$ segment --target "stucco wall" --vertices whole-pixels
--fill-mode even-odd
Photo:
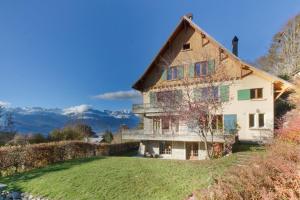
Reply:
[[[228,103],[224,104],[223,114],[237,114],[237,122],[239,126],[239,130],[238,134],[240,140],[252,140],[254,141],[273,137],[274,115],[274,105],[273,88],[273,84],[266,80],[254,74],[252,74],[240,80],[236,80],[230,86],[229,97],[230,99]],[[247,100],[238,100],[238,90],[245,89],[250,89],[253,88],[263,88],[263,99]],[[144,123],[145,133],[152,133],[153,126],[151,117],[144,117]],[[261,128],[258,128],[258,114],[262,112],[265,116],[265,127]],[[188,128],[185,125],[181,120],[178,134],[185,134],[189,132]],[[249,114],[255,114],[255,128],[249,128]],[[178,87],[177,89],[183,89]],[[159,115],[159,113],[156,114]]]
[[[139,154],[144,155],[145,151],[147,151],[152,154],[156,154],[158,155],[163,159],[169,159],[186,160],[186,147],[185,142],[173,141],[172,146],[172,154],[161,154],[159,155],[159,141],[144,141],[140,143],[140,149],[145,150]],[[204,144],[199,142],[198,159],[201,160],[206,159],[207,155],[205,150],[204,149]]]
[[[224,68],[225,67],[230,75],[239,79],[234,81],[230,88],[230,102],[225,106],[223,114],[237,114],[237,122],[240,127],[239,134],[239,138],[242,140],[258,140],[265,136],[272,137],[273,135],[274,113],[274,105],[273,84],[256,74],[252,74],[242,78],[241,75],[241,64],[235,59],[229,56],[229,57],[222,61],[219,60],[219,47],[214,43],[210,42],[203,47],[201,41],[202,41],[202,37],[200,33],[188,28],[188,30],[180,32],[173,42],[170,45],[168,50],[161,57],[165,59],[165,62],[158,61],[146,78],[144,79],[145,89],[142,93],[144,104],[149,104],[150,100],[149,93],[163,90],[178,89],[183,89],[182,86],[173,86],[180,83],[180,80],[165,81],[161,79],[162,73],[162,67],[167,64],[169,66],[184,65],[184,71],[185,77],[188,77],[188,71],[189,63],[192,63],[214,58],[217,66],[220,62]],[[264,99],[258,100],[251,100],[237,101],[237,91],[241,89],[250,89],[252,88],[263,88]],[[255,128],[249,129],[249,113],[255,114],[255,121],[257,124],[258,118],[258,113],[265,113],[265,128]],[[151,133],[153,126],[151,117],[144,117],[144,127],[145,133]],[[188,129],[184,124],[180,123],[179,134],[187,133]],[[191,43],[191,50],[183,51],[181,49],[182,45],[187,42]],[[161,115],[158,112],[157,115]]]

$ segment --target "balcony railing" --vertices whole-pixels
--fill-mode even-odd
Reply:
[[[190,132],[174,132],[170,131],[158,132],[146,131],[142,129],[127,129],[129,130],[124,130],[122,133],[122,138],[126,140],[155,140],[176,141],[202,141],[202,138],[198,134]],[[231,134],[227,134],[218,133],[213,136],[214,142],[224,142],[226,138],[232,136]],[[208,141],[210,141],[212,137],[207,137]]]
[[[132,109],[133,113],[141,114],[143,113],[160,112],[164,111],[157,105],[148,103],[149,104],[133,104]]]

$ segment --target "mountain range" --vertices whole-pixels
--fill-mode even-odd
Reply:
[[[122,111],[99,110],[95,109],[90,106],[86,105],[79,105],[81,106],[76,106],[65,109],[56,108],[52,109],[48,109],[39,107],[25,107],[21,108],[19,107],[14,108],[10,107],[4,108],[4,113],[11,113],[13,118],[14,126],[17,132],[26,134],[27,133],[41,133],[46,135],[50,133],[53,129],[57,128],[61,128],[70,123],[78,121],[82,122],[91,126],[96,133],[102,132],[107,129],[113,131],[117,131],[121,124],[125,124],[130,128],[134,127],[139,123],[139,119],[136,115],[131,112],[126,110]]]

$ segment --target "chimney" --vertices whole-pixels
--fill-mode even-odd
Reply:
[[[232,38],[232,53],[237,56],[238,56],[238,40],[239,40],[237,36],[234,36],[233,40]]]
[[[190,19],[191,20],[193,20],[193,14],[192,13],[188,13],[187,15],[186,13],[186,17]]]

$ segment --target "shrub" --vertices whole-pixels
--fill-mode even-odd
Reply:
[[[288,143],[278,139],[276,142],[267,148],[267,153],[263,156],[258,156],[252,159],[247,166],[235,167],[230,170],[221,177],[215,179],[215,183],[210,188],[196,192],[197,199],[218,199],[222,200],[241,199],[300,199],[300,178],[297,172],[297,166],[300,162],[300,146],[294,143]]]
[[[289,141],[291,142],[295,142],[299,144],[300,144],[300,114],[299,116],[295,116],[287,125],[286,127],[283,127],[276,131],[276,133],[281,140]]]
[[[101,155],[117,155],[123,152],[134,149],[138,148],[138,143],[129,143],[114,145],[107,145],[109,144],[101,145],[94,144],[78,141],[65,141],[63,142],[57,142],[38,144],[29,145],[21,146],[12,146],[4,147],[0,148],[0,169],[1,175],[7,175],[32,169],[46,166],[53,163],[79,158],[86,158]]]
[[[107,143],[111,143],[113,139],[113,135],[111,131],[108,130],[107,129],[103,135],[103,141]]]
[[[93,129],[89,126],[85,124],[80,123],[76,123],[74,124],[68,125],[65,127],[61,129],[57,129],[53,130],[50,134],[50,138],[54,141],[75,140],[81,140],[86,137],[89,137],[95,134],[92,130]]]

